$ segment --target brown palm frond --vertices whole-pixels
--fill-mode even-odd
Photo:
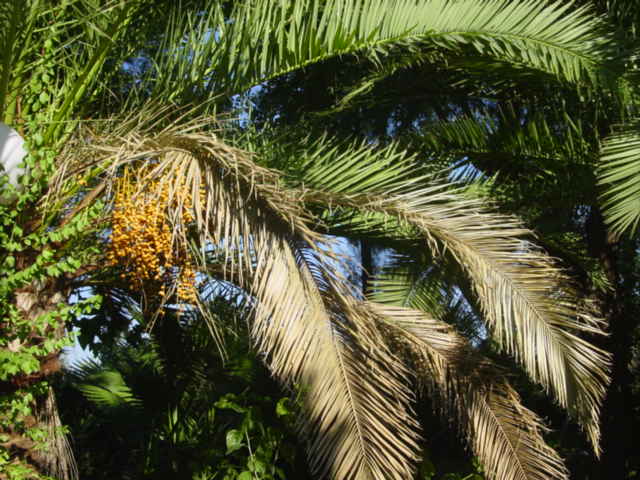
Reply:
[[[484,201],[471,198],[447,185],[429,185],[425,187],[404,189],[401,181],[394,186],[387,186],[384,193],[336,193],[329,190],[304,190],[299,193],[306,202],[357,211],[362,219],[369,212],[387,217],[410,227],[434,250],[450,253],[470,279],[493,337],[504,351],[514,356],[533,380],[541,384],[561,406],[574,414],[585,430],[595,450],[599,453],[599,411],[608,381],[609,355],[585,340],[584,335],[603,334],[601,320],[583,310],[571,281],[551,258],[526,239],[534,235],[515,217],[495,213],[487,208]]]
[[[310,271],[299,263],[284,244],[277,247],[282,256],[279,260],[266,249],[260,249],[265,267],[255,278],[256,286],[252,290],[261,301],[257,304],[253,332],[261,350],[269,352],[269,364],[276,375],[302,387],[305,393],[304,402],[311,419],[303,419],[301,429],[310,444],[312,468],[323,478],[357,479],[362,478],[407,478],[411,476],[416,454],[415,422],[409,409],[411,398],[406,388],[405,369],[386,347],[379,333],[366,317],[362,316],[351,299],[335,288],[328,292],[321,292]]]
[[[490,328],[500,346],[522,363],[530,376],[551,392],[562,406],[575,412],[597,450],[599,435],[597,417],[607,378],[607,355],[581,338],[585,334],[602,333],[598,319],[582,313],[568,279],[552,260],[523,239],[532,234],[512,217],[494,214],[481,203],[440,185],[423,186],[425,178],[408,175],[414,164],[401,158],[393,148],[386,150],[386,163],[397,166],[397,183],[376,171],[375,156],[357,154],[347,169],[335,167],[330,175],[317,174],[312,188],[287,188],[281,173],[257,166],[251,154],[225,144],[211,131],[214,123],[200,119],[172,124],[164,118],[151,129],[144,122],[128,119],[116,135],[93,135],[84,145],[84,163],[114,179],[125,164],[141,173],[134,197],[168,191],[167,219],[171,226],[171,247],[192,254],[193,262],[214,251],[224,279],[244,289],[253,308],[252,337],[276,377],[286,385],[305,389],[307,413],[300,426],[309,440],[315,470],[325,478],[405,478],[412,473],[416,433],[410,413],[410,398],[403,379],[408,373],[389,351],[368,310],[353,298],[353,290],[340,278],[339,269],[321,258],[332,254],[319,246],[327,240],[310,226],[319,223],[306,204],[330,205],[334,210],[355,211],[390,220],[396,234],[412,231],[436,251],[445,251],[458,261],[470,279]],[[548,478],[549,472],[564,472],[554,453],[541,443],[537,416],[517,404],[517,397],[507,384],[484,384],[472,394],[456,388],[454,398],[465,398],[463,406],[474,414],[465,421],[469,432],[485,429],[495,433],[476,436],[482,440],[474,447],[500,478],[505,478],[486,438],[503,438],[499,451],[512,451],[514,463],[522,462],[520,478]],[[519,452],[508,435],[529,434],[529,447]],[[430,373],[452,378],[448,369],[431,362]],[[480,415],[484,410],[493,412],[492,427]],[[354,174],[366,179],[364,191],[359,191]],[[301,248],[311,252],[310,261],[300,256]],[[532,451],[541,456],[540,465],[529,457]],[[182,190],[190,192],[189,203],[181,199]],[[439,389],[452,382],[442,380]],[[149,191],[148,184],[162,187]],[[328,188],[322,186],[341,177]],[[190,217],[180,212],[191,209]],[[458,358],[452,365],[464,365]],[[527,422],[518,423],[518,415]]]
[[[298,199],[285,192],[274,177],[263,177],[258,185],[252,185],[252,196],[247,196],[242,180],[225,184],[214,179],[215,172],[210,171],[210,195],[215,195],[212,230],[212,239],[216,244],[224,242],[236,249],[244,248],[249,258],[241,257],[239,262],[227,261],[229,271],[254,299],[254,314],[252,332],[257,348],[268,355],[268,364],[275,375],[286,385],[303,388],[306,413],[299,426],[310,444],[312,466],[321,478],[406,478],[411,475],[415,451],[415,428],[409,412],[409,396],[402,378],[403,369],[380,342],[374,342],[373,333],[363,334],[368,324],[348,309],[349,299],[336,288],[331,289],[332,299],[327,299],[331,279],[319,282],[310,267],[296,260],[296,253],[289,240],[296,239],[313,249],[314,243],[324,239],[308,229],[304,211],[300,210]],[[361,345],[363,339],[368,339],[370,348],[367,352]],[[335,271],[332,279],[339,279],[339,274]],[[245,177],[255,182],[257,176]],[[234,239],[243,239],[233,246]]]
[[[420,311],[371,303],[366,306],[388,326],[394,339],[408,347],[416,358],[418,379],[441,413],[447,417],[455,419],[466,436],[473,452],[477,455],[483,465],[488,478],[496,480],[556,480],[568,478],[568,473],[561,459],[555,451],[546,444],[541,434],[546,430],[539,417],[520,403],[520,398],[506,380],[503,372],[477,352],[447,324],[430,318]]]
[[[324,281],[310,265],[299,261],[296,244],[301,244],[320,255],[319,243],[327,243],[327,239],[310,228],[313,219],[297,196],[299,192],[286,189],[279,173],[257,166],[248,153],[228,146],[213,134],[197,133],[179,124],[154,133],[142,128],[103,137],[95,135],[85,147],[86,162],[114,176],[119,166],[143,168],[134,197],[152,194],[146,186],[156,184],[168,188],[169,202],[176,200],[175,211],[181,211],[179,188],[191,191],[193,218],[189,220],[173,211],[167,212],[172,231],[172,248],[191,252],[195,256],[213,250],[218,254],[223,277],[244,289],[253,308],[251,333],[258,349],[265,354],[267,363],[274,375],[287,386],[302,390],[306,409],[299,426],[308,440],[312,466],[321,478],[360,479],[403,479],[411,476],[416,458],[416,426],[410,408],[411,397],[404,380],[407,372],[386,347],[374,325],[353,306],[348,287],[340,287],[340,272],[325,261],[320,267],[328,272]],[[206,125],[200,120],[196,120],[199,129]],[[331,256],[330,252],[322,250],[322,256]]]
[[[312,466],[321,478],[406,478],[411,475],[415,451],[415,430],[408,405],[410,399],[402,378],[403,369],[384,347],[384,343],[374,341],[373,334],[359,333],[368,328],[366,322],[348,309],[349,299],[336,288],[330,290],[332,281],[341,277],[336,271],[330,278],[319,279],[310,265],[299,261],[290,241],[296,239],[313,250],[315,242],[325,239],[305,229],[297,230],[295,218],[298,198],[285,194],[274,178],[268,189],[264,178],[262,185],[253,186],[254,197],[243,195],[242,183],[216,184],[216,206],[223,210],[214,217],[224,216],[233,227],[228,228],[212,227],[214,241],[243,237],[243,245],[250,245],[250,256],[237,268],[233,262],[228,262],[229,267],[254,300],[254,314],[252,332],[257,348],[268,355],[268,364],[275,375],[285,384],[303,389],[306,414],[301,420],[300,427],[310,446]],[[286,206],[287,201],[291,202],[286,215],[273,210]],[[367,352],[361,345],[362,339],[368,339],[370,348]],[[331,271],[330,266],[323,264],[324,271]],[[249,272],[242,275],[240,268]],[[299,222],[307,221],[302,215]]]

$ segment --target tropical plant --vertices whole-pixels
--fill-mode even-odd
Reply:
[[[635,291],[638,279],[635,264],[637,238],[619,238],[609,233],[601,213],[600,193],[596,179],[600,132],[607,131],[617,111],[616,99],[598,97],[588,109],[570,92],[548,87],[522,85],[518,92],[500,92],[487,106],[472,106],[440,121],[424,120],[420,128],[405,136],[437,164],[455,162],[455,176],[469,182],[481,180],[482,185],[473,184],[473,190],[490,194],[504,208],[522,215],[528,224],[535,226],[538,242],[569,266],[585,295],[600,304],[610,326],[611,337],[597,342],[615,354],[614,382],[606,406],[606,451],[603,462],[597,468],[585,467],[585,475],[618,476],[622,478],[630,472],[637,459],[629,445],[635,401],[630,391],[631,377],[630,367],[634,337],[628,333],[636,328],[637,301]],[[422,301],[421,283],[430,284],[428,271],[411,270],[411,280],[404,290],[407,302]],[[583,451],[571,461],[585,465]],[[460,288],[467,301],[470,297],[463,282]]]
[[[68,423],[76,441],[84,447],[78,462],[80,476],[94,478],[165,478],[172,477],[209,479],[214,478],[305,478],[300,466],[304,466],[304,449],[297,447],[293,433],[295,401],[282,395],[264,367],[250,351],[247,337],[225,327],[226,361],[222,358],[204,322],[191,314],[177,315],[176,311],[169,310],[147,339],[139,335],[134,343],[117,342],[109,345],[97,359],[74,363],[65,375],[60,391],[61,418]],[[233,326],[240,311],[222,298],[207,305],[215,311],[220,324]]]
[[[589,458],[584,445],[569,447],[575,438],[559,418],[555,421],[563,439],[563,453],[577,478],[625,478],[637,471],[638,457],[632,446],[632,433],[640,420],[637,414],[640,398],[633,394],[631,386],[637,376],[637,295],[637,235],[620,235],[621,231],[633,232],[635,202],[636,134],[635,54],[637,50],[638,2],[622,0],[586,0],[578,3],[589,5],[616,25],[617,55],[626,59],[626,73],[620,76],[613,91],[590,92],[588,101],[574,90],[505,64],[481,62],[472,55],[449,59],[446,66],[428,62],[391,65],[397,70],[384,78],[372,78],[360,84],[365,69],[360,62],[343,62],[331,71],[316,68],[273,82],[253,99],[262,122],[277,116],[276,124],[288,130],[303,120],[308,130],[320,129],[368,136],[378,142],[396,141],[419,155],[421,163],[435,170],[453,165],[452,178],[478,183],[471,188],[498,201],[502,210],[514,212],[537,232],[536,242],[569,267],[582,293],[599,303],[609,326],[610,335],[595,342],[613,354],[614,365],[611,385],[603,413],[603,459]],[[452,317],[452,321],[481,333],[480,315],[464,279],[450,269],[444,282],[439,270],[398,263],[399,273],[410,273],[405,302],[428,303],[454,288],[454,303],[464,305],[461,318]],[[362,264],[373,267],[368,250],[394,245],[377,238],[363,235]],[[357,96],[346,103],[340,99],[355,85],[363,85]],[[525,400],[537,402],[530,393]],[[548,410],[544,417],[556,417]]]
[[[607,378],[606,355],[581,338],[584,333],[601,333],[599,322],[584,309],[561,270],[529,241],[530,232],[512,217],[494,214],[477,201],[423,173],[414,159],[395,146],[376,149],[365,143],[337,143],[327,138],[280,151],[294,168],[286,175],[261,165],[274,153],[259,143],[231,145],[214,132],[223,127],[205,116],[256,85],[334,56],[359,55],[370,60],[381,76],[386,74],[383,59],[400,51],[411,52],[415,62],[470,54],[510,64],[585,88],[606,85],[611,45],[601,23],[584,8],[524,0],[404,1],[259,1],[175,5],[171,2],[70,0],[61,4],[33,0],[0,6],[2,60],[0,90],[2,121],[20,132],[28,142],[27,172],[3,231],[3,303],[12,321],[4,324],[2,351],[14,369],[1,377],[17,414],[0,431],[9,436],[2,459],[15,473],[27,463],[43,466],[32,453],[34,446],[14,448],[31,428],[24,421],[36,392],[24,397],[22,387],[36,385],[53,370],[42,359],[56,356],[66,321],[78,311],[61,306],[75,287],[92,286],[95,292],[118,293],[108,273],[120,273],[119,287],[143,291],[143,315],[160,314],[167,303],[199,308],[219,340],[223,338],[196,291],[198,282],[221,283],[242,295],[251,307],[251,339],[275,377],[290,389],[304,391],[300,429],[308,442],[312,469],[321,478],[406,478],[413,473],[419,438],[412,410],[411,376],[416,375],[446,413],[458,420],[490,478],[562,478],[566,473],[559,457],[542,441],[539,418],[520,404],[517,396],[489,360],[474,360],[474,348],[427,312],[368,301],[341,275],[340,260],[326,234],[335,226],[351,232],[373,231],[399,242],[415,242],[461,266],[499,348],[515,357],[528,374],[580,422],[598,451],[598,412]],[[170,9],[166,27],[144,9]],[[112,218],[115,226],[104,249],[104,232]]]

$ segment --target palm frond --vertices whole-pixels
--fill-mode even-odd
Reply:
[[[482,463],[488,478],[496,480],[568,479],[567,471],[557,453],[546,444],[541,434],[545,429],[539,417],[522,405],[517,394],[504,378],[504,373],[476,352],[446,324],[430,318],[420,311],[372,303],[368,305],[390,328],[398,342],[403,343],[416,355],[417,374],[426,392],[433,400],[439,411],[448,417],[456,419],[459,427],[467,438],[472,450]]]
[[[23,2],[6,2],[0,10],[0,47],[3,53],[0,63],[0,116],[8,125],[37,115],[40,132],[37,132],[48,145],[55,144],[63,134],[67,133],[74,127],[70,120],[88,91],[97,94],[99,90],[100,78],[107,56],[120,46],[117,40],[122,36],[143,0],[124,2],[117,0],[110,0],[98,6],[93,2],[85,0],[72,0],[64,2],[51,2],[40,0],[32,0]]]
[[[593,157],[593,149],[586,139],[586,132],[580,120],[573,119],[568,113],[556,111],[548,112],[544,115],[532,115],[523,122],[521,117],[511,108],[507,107],[494,114],[487,112],[477,112],[472,116],[466,115],[449,122],[443,121],[430,126],[416,140],[421,141],[427,149],[437,155],[443,154],[460,158],[467,155],[472,161],[476,159],[481,161],[490,155],[490,161],[503,163],[503,168],[508,169],[507,160],[527,161],[529,168],[541,171],[548,165],[559,162],[582,163]]]
[[[458,53],[466,48],[479,54],[550,73],[569,82],[599,83],[610,57],[608,36],[604,35],[602,22],[585,8],[566,3],[543,4],[530,0],[464,0],[460,1],[432,0],[423,2],[380,0],[290,0],[284,1],[255,0],[247,2],[238,2],[227,19],[221,7],[214,7],[205,15],[195,14],[186,22],[174,22],[168,36],[171,49],[162,49],[155,70],[167,78],[157,84],[157,94],[174,98],[185,93],[190,98],[243,93],[252,87],[306,66],[340,55],[357,54],[379,61],[392,49],[398,47],[408,49],[439,48]],[[167,85],[182,85],[179,92],[168,92]]]
[[[59,50],[65,53],[61,61],[65,67],[65,72],[72,72],[72,75],[65,75],[63,89],[65,94],[56,107],[44,136],[45,142],[53,142],[62,136],[68,135],[73,129],[73,125],[69,121],[88,92],[92,88],[97,91],[100,84],[100,77],[109,54],[113,54],[127,28],[135,14],[143,10],[144,0],[135,0],[127,2],[110,1],[100,8],[96,9],[92,3],[76,2],[74,12],[77,16],[79,25],[83,27],[81,38]]]
[[[195,133],[212,126],[199,118],[192,122],[178,123],[154,130],[143,122],[126,121],[109,134],[101,137],[94,134],[84,148],[74,147],[74,161],[86,161],[85,168],[100,168],[105,172],[114,172],[121,166],[142,162],[150,168],[140,180],[139,187],[141,193],[152,181],[169,183],[169,197],[185,185],[193,197],[193,219],[187,223],[180,215],[169,214],[176,245],[195,242],[196,248],[186,250],[195,254],[215,251],[222,278],[243,288],[253,311],[252,336],[258,350],[265,353],[268,366],[280,381],[291,388],[302,389],[307,409],[299,425],[308,440],[312,466],[322,478],[405,478],[412,475],[416,449],[416,433],[409,406],[411,398],[403,380],[406,373],[401,364],[387,348],[372,324],[353,307],[348,288],[342,290],[339,270],[324,258],[333,255],[318,246],[327,240],[311,228],[313,217],[300,201],[297,190],[287,189],[280,173],[257,166],[248,153],[226,145],[212,133]],[[319,255],[316,266],[308,254],[301,256],[299,244]]]
[[[598,184],[604,188],[601,200],[604,207],[604,216],[612,231],[618,234],[636,231],[640,217],[640,132],[638,122],[634,122],[622,127],[616,132],[604,139],[602,143],[600,161],[598,172]]]
[[[456,260],[469,278],[491,333],[499,346],[521,363],[531,378],[552,394],[560,405],[574,414],[585,429],[594,449],[598,451],[599,427],[598,414],[608,380],[608,355],[585,340],[582,335],[602,334],[601,321],[585,311],[571,285],[571,281],[555,263],[529,240],[533,235],[514,217],[494,213],[486,208],[485,201],[467,197],[448,185],[436,185],[423,178],[427,185],[406,184],[400,180],[396,185],[386,184],[382,194],[372,193],[369,187],[361,192],[353,185],[338,194],[332,188],[301,191],[300,196],[304,201],[317,205],[331,204],[334,210],[339,208],[360,212],[374,212],[400,221],[420,234],[427,245],[435,251],[446,251]],[[313,187],[318,188],[335,181],[328,168],[327,175],[314,177]],[[374,169],[375,165],[369,162],[365,168]],[[341,177],[351,176],[342,172]]]
[[[27,5],[21,2],[12,2],[0,11],[0,24],[1,28],[0,39],[0,46],[2,53],[0,64],[0,119],[5,121],[9,120],[5,116],[5,107],[8,94],[12,67],[16,63],[15,58],[19,53],[17,40],[28,12]]]
[[[583,426],[597,451],[599,434],[598,413],[607,381],[607,355],[583,339],[583,334],[602,334],[598,319],[583,312],[569,280],[550,258],[525,239],[533,235],[515,218],[492,213],[481,201],[460,194],[448,186],[429,184],[429,177],[420,176],[414,164],[398,156],[396,146],[381,150],[377,161],[368,146],[352,147],[354,162],[330,163],[331,143],[322,144],[306,166],[307,175],[303,188],[287,189],[276,172],[256,166],[244,152],[226,146],[214,137],[192,132],[201,124],[197,123],[175,129],[168,128],[153,136],[130,135],[121,139],[118,146],[101,146],[97,140],[90,145],[92,151],[104,151],[106,164],[112,165],[155,157],[160,160],[150,176],[185,179],[194,195],[196,223],[201,236],[200,244],[221,245],[227,275],[263,301],[272,277],[281,295],[278,299],[286,307],[288,290],[280,286],[293,267],[286,258],[270,258],[285,247],[284,238],[292,234],[311,246],[322,243],[324,238],[309,227],[315,221],[303,204],[330,206],[334,210],[370,213],[386,218],[423,239],[435,252],[446,251],[460,264],[470,281],[490,330],[499,346],[518,360],[533,380],[541,384],[565,408],[574,414]],[[189,227],[178,223],[174,227],[176,240],[187,239]],[[288,306],[281,312],[283,325],[290,325]],[[386,174],[389,168],[394,169],[397,181],[392,182]],[[270,237],[266,233],[273,228],[285,237]],[[276,346],[258,342],[259,347],[271,352]],[[271,275],[265,275],[276,263],[282,265]],[[198,193],[202,186],[208,192],[202,200]],[[301,302],[292,312],[304,312]],[[270,312],[279,304],[269,300]],[[313,290],[309,286],[299,302]],[[284,371],[281,378],[287,378],[290,372]]]
[[[396,255],[390,260],[391,265],[385,267],[373,280],[369,298],[378,303],[412,308],[427,312],[435,318],[442,318],[446,309],[446,305],[451,296],[445,278],[446,271],[438,260],[429,259],[433,262],[426,263],[407,258],[406,256]]]
[[[384,347],[383,338],[366,317],[361,316],[348,297],[333,291],[320,293],[312,272],[304,267],[289,254],[289,260],[264,272],[272,281],[260,276],[255,279],[264,291],[258,296],[267,299],[257,305],[254,333],[259,342],[257,347],[271,353],[269,363],[276,374],[303,387],[305,405],[312,421],[304,420],[302,430],[310,443],[312,468],[323,478],[406,478],[412,474],[412,464],[416,456],[415,425],[409,412],[410,397],[403,380],[405,370],[394,355]],[[301,269],[302,275],[294,274]]]
[[[74,380],[77,387],[87,399],[98,406],[111,408],[116,407],[122,407],[135,408],[140,406],[141,402],[133,393],[121,375],[117,370],[106,368],[95,361],[87,360],[88,361],[79,362],[71,366],[69,373]]]
[[[386,305],[409,308],[421,311],[431,317],[445,322],[452,326],[463,336],[475,344],[480,344],[486,338],[486,329],[481,315],[476,311],[475,304],[472,303],[474,296],[469,294],[469,286],[460,269],[448,258],[438,258],[416,259],[414,255],[407,254],[390,258],[381,273],[377,274],[372,283],[371,292],[367,297],[372,301]],[[406,252],[415,251],[418,247]]]
[[[329,283],[318,282],[318,269],[297,260],[288,242],[289,231],[296,223],[291,217],[283,224],[284,217],[268,213],[277,207],[281,212],[289,201],[293,206],[297,200],[284,192],[276,196],[263,185],[254,185],[257,198],[249,202],[237,192],[233,195],[242,205],[223,214],[236,216],[240,225],[236,235],[250,243],[252,258],[242,263],[249,274],[239,275],[239,267],[234,269],[238,278],[255,300],[252,334],[259,350],[267,353],[268,363],[274,374],[286,385],[299,387],[303,390],[306,415],[301,420],[301,430],[309,442],[312,468],[323,478],[406,478],[412,471],[412,459],[415,451],[411,420],[407,412],[409,396],[402,382],[402,370],[395,359],[377,343],[374,350],[365,351],[359,345],[363,338],[373,342],[373,332],[354,334],[348,324],[363,329],[367,326],[363,319],[345,315],[345,308],[329,309],[319,287]],[[319,240],[294,228],[305,244]],[[347,300],[344,296],[338,296],[342,308]],[[262,208],[253,203],[261,197]]]

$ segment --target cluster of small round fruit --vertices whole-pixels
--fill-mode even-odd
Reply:
[[[178,302],[195,302],[197,298],[197,281],[195,268],[185,246],[172,238],[172,227],[170,218],[175,218],[175,210],[180,209],[178,217],[184,226],[194,221],[192,196],[186,185],[180,184],[170,195],[170,186],[167,178],[147,182],[142,190],[135,186],[135,180],[144,176],[140,170],[133,175],[128,171],[117,181],[112,218],[112,227],[107,258],[110,265],[118,267],[121,271],[121,278],[129,283],[131,287],[148,293],[155,292],[161,297],[165,296],[167,286],[176,285],[176,294]]]

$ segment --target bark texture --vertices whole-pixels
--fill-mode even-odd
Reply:
[[[44,395],[37,397],[31,406],[32,414],[24,418],[22,427],[4,428],[0,427],[0,434],[4,434],[9,439],[0,445],[8,450],[12,456],[31,466],[37,472],[44,475],[53,475],[62,480],[75,477],[73,457],[65,436],[59,431],[60,423],[52,390],[49,388]],[[16,354],[28,347],[39,346],[48,338],[61,339],[65,334],[65,327],[61,322],[57,322],[57,326],[48,326],[43,332],[37,327],[38,321],[43,315],[55,313],[58,309],[59,305],[66,302],[69,292],[62,279],[49,279],[45,281],[35,281],[27,286],[17,289],[14,295],[14,305],[18,310],[22,318],[27,320],[31,330],[25,335],[17,335],[16,327],[7,320],[0,323],[0,335],[12,339],[4,348]],[[60,351],[56,351],[38,358],[39,370],[28,374],[20,373],[0,382],[0,395],[11,395],[44,381],[61,370]],[[45,451],[36,449],[36,442],[23,434],[24,429],[38,426],[49,433],[49,448]],[[0,480],[5,479],[4,475],[0,472]]]

